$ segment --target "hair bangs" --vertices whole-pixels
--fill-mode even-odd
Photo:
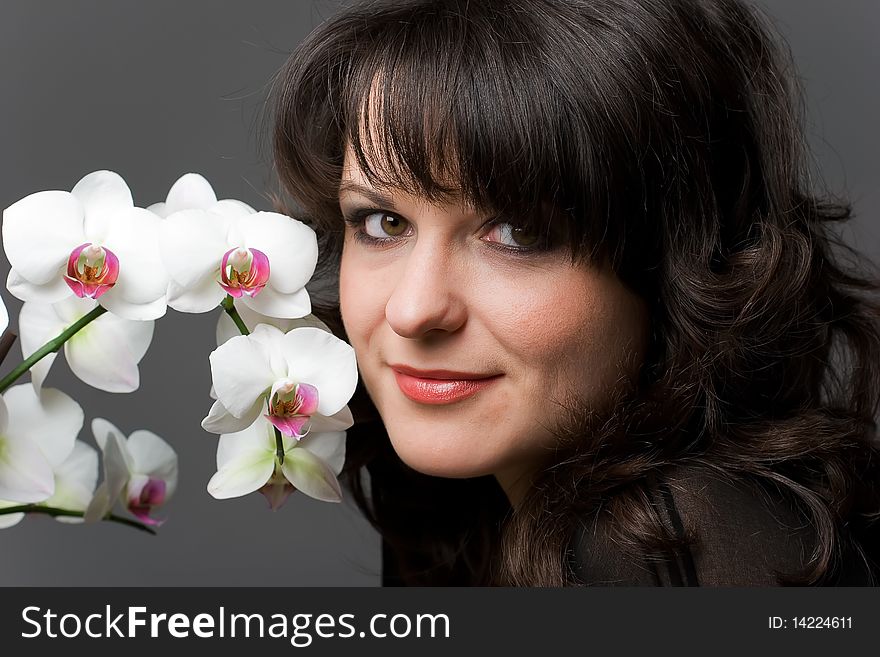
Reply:
[[[559,102],[552,84],[547,83],[547,94],[527,94],[537,80],[546,80],[551,72],[541,70],[525,47],[511,49],[498,41],[488,19],[483,25],[479,15],[469,15],[466,27],[458,14],[440,12],[440,16],[420,15],[419,20],[391,26],[378,33],[362,55],[351,60],[351,74],[341,96],[346,145],[371,185],[397,189],[433,202],[459,200],[488,216],[499,217],[542,238],[547,244],[571,246],[572,256],[596,257],[596,248],[584,253],[584,245],[596,247],[608,232],[603,222],[597,226],[595,219],[608,215],[565,196],[566,182],[578,177],[574,186],[583,189],[581,169],[576,173],[565,168],[583,163],[569,156],[558,138],[560,131],[547,127],[559,119]]]
[[[535,26],[517,14],[469,9],[467,15],[455,10],[455,3],[439,3],[404,20],[374,15],[357,28],[357,37],[344,44],[323,44],[316,49],[331,59],[303,64],[303,75],[286,75],[292,86],[300,81],[322,79],[325,89],[315,89],[302,107],[321,116],[297,116],[297,107],[283,99],[278,113],[291,126],[275,146],[289,178],[284,181],[288,190],[301,190],[304,198],[335,199],[347,150],[370,183],[378,188],[397,189],[432,202],[460,201],[488,217],[497,217],[537,235],[555,247],[570,246],[572,258],[590,259],[617,247],[606,243],[610,213],[604,191],[608,167],[598,160],[602,149],[578,146],[585,136],[568,130],[579,124],[558,80],[560,72],[536,53],[548,35],[534,34]],[[309,144],[297,144],[296,126],[321,125],[321,134]],[[514,41],[499,38],[498,21],[509,23],[504,31],[518,35]],[[290,91],[306,100],[307,89]],[[305,58],[314,57],[314,50],[303,48]],[[315,66],[321,66],[325,74],[314,76]],[[536,83],[544,89],[534,94]]]

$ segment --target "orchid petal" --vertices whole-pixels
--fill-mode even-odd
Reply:
[[[217,202],[217,197],[210,183],[202,176],[196,173],[187,173],[180,177],[170,188],[165,203],[166,217],[178,211],[196,209],[202,210],[210,208]]]
[[[307,383],[302,383],[297,385],[296,398],[301,404],[298,412],[304,415],[312,415],[317,413],[318,402],[319,398],[317,388]]]
[[[263,456],[259,458],[255,457],[251,460],[238,461],[214,474],[208,483],[207,490],[215,499],[225,499],[242,496],[254,492],[260,488],[267,482],[273,471],[273,459]]]
[[[144,524],[155,527],[163,524],[164,520],[153,518],[150,514],[154,508],[165,503],[168,497],[166,484],[164,480],[136,474],[129,483],[128,489],[126,494],[127,498],[126,504],[129,511]]]
[[[121,494],[131,476],[121,444],[124,440],[115,428],[110,425],[113,429],[104,434],[105,440],[102,446],[104,470],[104,481],[97,489],[84,514],[84,522],[92,522],[100,520],[110,512]],[[96,418],[93,422],[93,432],[95,428],[95,422],[101,418]]]
[[[73,450],[66,460],[55,470],[55,494],[43,503],[48,506],[77,511],[85,511],[90,503],[97,483],[99,460],[97,450],[79,440],[75,444]],[[81,518],[58,517],[57,520],[64,522],[82,522]]]
[[[272,476],[266,484],[262,486],[259,490],[269,504],[271,510],[275,511],[281,507],[295,490],[277,466]]]
[[[354,350],[350,345],[329,333],[312,327],[296,328],[284,336],[282,348],[283,354],[288,364],[289,377],[299,382],[305,382],[316,387],[320,394],[318,411],[321,415],[330,416],[339,411],[350,399],[354,393],[357,382],[357,368]]]
[[[91,327],[100,328],[101,333],[112,332],[117,334],[124,339],[128,346],[133,360],[137,364],[143,358],[151,343],[154,332],[155,321],[139,321],[126,319],[112,314],[104,314],[88,326]],[[77,308],[78,312],[70,313],[74,310],[72,302],[81,300],[71,297],[67,301],[55,306],[56,312],[67,320],[68,325],[73,323],[89,312],[96,305],[93,301],[90,308],[86,305],[81,305]]]
[[[245,296],[241,298],[243,304],[255,312],[263,315],[285,319],[291,319],[300,318],[311,313],[311,304],[309,295],[306,289],[302,288],[292,293],[280,293],[269,284],[254,296]]]
[[[164,296],[149,303],[137,304],[131,303],[122,297],[117,295],[111,295],[109,298],[105,295],[100,298],[100,305],[110,312],[123,318],[134,321],[152,321],[161,318],[166,314],[168,305]]]
[[[259,212],[253,215],[238,219],[236,227],[244,237],[246,247],[258,249],[267,255],[271,264],[272,274],[268,284],[277,291],[283,293],[293,293],[304,287],[314,274],[318,253],[315,231],[301,222],[281,214],[270,212]]]
[[[219,399],[232,415],[240,418],[251,409],[255,401],[266,393],[272,385],[274,377],[270,367],[270,359],[265,346],[247,336],[239,336],[228,341],[213,351],[209,357],[215,391]]]
[[[60,318],[55,306],[39,302],[27,301],[22,306],[19,316],[20,345],[23,358],[27,358],[50,340],[56,337],[66,328],[67,324]],[[35,390],[39,391],[57,354],[52,352],[30,367],[31,382]],[[83,301],[74,297],[68,298],[72,300]],[[95,304],[90,299],[85,302]]]
[[[167,217],[171,213],[167,210],[167,206],[165,202],[158,202],[153,204],[146,207],[146,210],[154,214],[163,219]]]
[[[269,366],[274,380],[287,378],[288,370],[288,366],[283,355],[283,349],[284,333],[272,324],[258,324],[252,328],[251,333],[247,338],[257,344],[262,345],[268,357]]]
[[[118,443],[117,448],[123,460],[126,470],[132,472],[134,466],[133,459],[127,448],[127,442],[124,435],[114,424],[103,418],[93,418],[91,425],[92,432],[96,442],[103,452],[105,452],[111,435],[115,435],[118,439]]]
[[[184,210],[172,214],[161,223],[159,232],[160,248],[163,260],[171,279],[183,288],[189,288],[201,282],[207,275],[218,276],[222,256],[229,248],[226,241],[226,234],[230,220],[225,217],[202,210]]]
[[[75,438],[82,428],[84,417],[82,409],[77,402],[61,391],[49,388],[41,390],[39,397],[30,384],[20,384],[9,389],[3,394],[9,415],[6,437],[14,440],[32,443],[38,447],[51,467],[56,467],[65,460],[73,449]],[[6,499],[4,495],[0,492],[0,499]]]
[[[13,269],[9,273],[7,279],[7,288],[11,294],[17,298],[47,304],[55,303],[71,295],[71,290],[63,276],[63,267],[57,271],[58,275],[45,284],[40,285],[29,282]]]
[[[258,312],[245,303],[236,304],[236,309],[246,326],[253,330],[259,324],[268,324],[274,326],[284,333],[298,327],[311,326],[330,332],[329,327],[323,322],[312,314],[297,318],[283,319],[262,314]],[[219,315],[216,331],[216,338],[218,346],[233,337],[240,335],[239,329],[226,312]],[[260,296],[269,291],[273,294],[277,294],[265,287]]]
[[[271,427],[260,419],[248,428],[240,432],[222,435],[218,443],[217,462],[218,471],[208,483],[208,492],[217,499],[223,499],[245,495],[255,491],[262,487],[273,474],[275,460]]]
[[[2,239],[5,252],[12,268],[22,278],[34,285],[44,285],[60,277],[72,249],[85,241],[83,229],[83,208],[79,201],[68,192],[56,191],[44,191],[29,195],[10,206],[3,213]]]
[[[118,219],[118,214],[132,208],[134,204],[130,190],[128,186],[120,175],[111,171],[103,170],[91,173],[82,178],[71,190],[71,194],[81,202],[84,210],[84,224],[85,234],[89,237],[89,241],[99,242],[103,241],[111,227]]]
[[[249,410],[244,413],[240,419],[236,417],[227,411],[227,410],[220,401],[215,401],[210,410],[208,415],[202,421],[201,425],[204,430],[212,433],[223,434],[239,432],[252,425],[263,409],[263,399],[258,399]]]
[[[9,528],[16,525],[25,517],[25,513],[11,513],[9,514],[0,515],[0,529]],[[0,501],[0,509],[2,509],[14,506],[18,506],[22,503],[18,502]]]
[[[213,274],[209,274],[189,287],[183,287],[172,280],[169,283],[167,301],[168,305],[179,312],[192,313],[203,313],[216,309],[226,295]]]
[[[139,389],[139,371],[130,344],[133,339],[126,335],[127,328],[112,321],[102,322],[103,316],[92,324],[85,327],[64,344],[64,353],[72,372],[84,382],[98,389],[115,393],[126,393]],[[138,327],[139,331],[149,330],[151,339],[153,327]],[[140,324],[152,324],[152,322],[144,322]]]
[[[256,212],[252,207],[240,201],[232,199],[224,199],[211,206],[210,211],[228,218],[233,219],[253,214]]]
[[[327,464],[317,456],[307,449],[299,446],[287,451],[281,470],[293,486],[310,497],[327,502],[340,502],[342,498],[342,492],[335,474]]]
[[[121,264],[117,281],[102,297],[102,301],[118,298],[128,304],[137,305],[151,304],[164,297],[168,284],[168,277],[159,247],[159,227],[162,222],[157,216],[143,209],[131,208],[116,217],[111,227],[104,245],[118,256]],[[141,319],[117,310],[117,314],[133,319]],[[164,313],[155,316],[146,319],[154,319]]]
[[[9,320],[8,312],[4,302],[0,298],[0,335],[2,335],[6,330],[8,328]]]
[[[73,296],[69,296],[62,300],[52,305],[54,311],[66,328],[77,321],[90,312],[98,305],[94,299],[84,298],[80,298]]]
[[[324,462],[336,476],[341,472],[344,465],[346,450],[346,436],[345,431],[318,432],[313,431],[303,438],[294,450],[305,449]]]
[[[293,437],[299,439],[308,432],[307,426],[310,422],[310,417],[306,416],[302,416],[282,417],[270,415],[264,415],[264,418],[268,421],[284,435],[289,437]]]
[[[264,420],[260,418],[244,430],[229,434],[223,434],[218,442],[216,458],[217,470],[222,469],[235,461],[250,457],[257,453],[267,455],[274,459],[276,446],[273,428]]]
[[[111,315],[106,318],[108,325],[112,323],[117,325],[123,336],[126,340],[129,348],[130,354],[135,363],[139,363],[143,358],[148,350],[153,338],[155,325],[155,321],[133,321]]]
[[[347,405],[337,413],[329,417],[321,415],[312,415],[311,431],[315,433],[344,431],[353,425],[354,421],[350,410]]]
[[[7,435],[0,435],[0,499],[22,503],[33,503],[42,501],[50,497],[54,492],[54,475],[50,465],[40,448],[34,441],[25,436],[14,437]]]
[[[169,499],[176,489],[178,477],[178,456],[168,443],[152,432],[145,430],[137,430],[130,435],[127,446],[133,461],[133,472],[153,478],[160,479],[165,482],[165,500]]]

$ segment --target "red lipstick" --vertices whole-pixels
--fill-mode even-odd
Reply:
[[[415,402],[434,405],[450,404],[468,398],[491,385],[502,376],[444,370],[420,370],[401,365],[391,365],[392,369],[399,387],[405,396]]]

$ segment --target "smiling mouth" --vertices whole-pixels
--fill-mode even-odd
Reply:
[[[416,375],[417,369],[392,367],[399,388],[407,398],[418,403],[433,405],[451,404],[468,398],[489,387],[503,375],[481,376],[476,374],[443,372],[443,378],[439,378],[438,371],[431,371],[432,376],[426,376],[420,372]]]

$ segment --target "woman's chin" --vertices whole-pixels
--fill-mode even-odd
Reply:
[[[452,444],[447,440],[433,442],[428,438],[415,433],[415,437],[397,438],[389,432],[389,436],[395,451],[404,463],[415,470],[426,475],[449,478],[468,478],[492,474],[494,470],[492,460],[472,449],[468,449],[459,442]]]

